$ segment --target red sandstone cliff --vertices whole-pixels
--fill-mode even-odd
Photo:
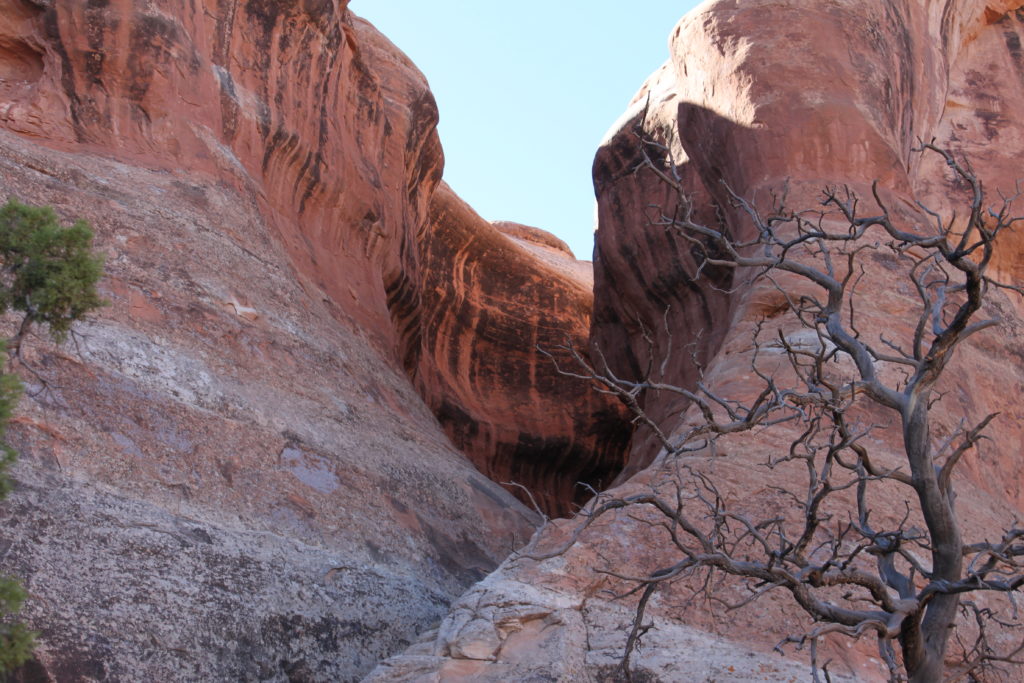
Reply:
[[[67,349],[37,343],[30,351],[35,369],[15,430],[18,490],[0,509],[0,570],[22,576],[31,595],[24,616],[41,633],[38,657],[26,673],[40,680],[352,680],[440,617],[451,598],[487,572],[532,531],[532,513],[473,467],[460,448],[486,473],[528,485],[553,509],[564,509],[576,478],[607,482],[623,457],[617,409],[559,377],[536,347],[570,338],[584,345],[591,299],[569,256],[540,257],[480,219],[439,183],[443,159],[435,129],[437,110],[423,77],[401,52],[339,1],[0,0],[0,193],[55,206],[62,215],[91,220],[108,264],[103,293],[111,302]],[[605,412],[611,416],[603,431],[581,429]]]
[[[420,344],[407,352],[406,363],[416,384],[455,445],[494,481],[522,483],[530,488],[537,503],[551,514],[568,514],[592,495],[579,481],[599,489],[609,486],[620,470],[629,434],[621,407],[604,395],[584,389],[579,380],[559,375],[553,363],[569,369],[575,365],[565,345],[585,350],[592,303],[592,281],[589,265],[577,262],[564,244],[539,230],[504,222],[494,229],[444,185],[434,195],[429,212],[429,240],[422,241],[419,321],[415,340]]]
[[[671,214],[674,197],[654,174],[640,167],[635,128],[668,146],[703,221],[721,221],[734,236],[749,234],[749,223],[729,206],[722,180],[739,195],[762,203],[786,189],[790,206],[812,206],[823,184],[845,183],[864,196],[877,179],[900,220],[920,221],[916,200],[949,214],[960,194],[940,162],[910,153],[921,138],[967,153],[989,190],[1013,191],[1024,143],[1024,123],[1020,118],[1024,10],[1017,3],[932,0],[850,2],[718,0],[704,4],[681,21],[670,37],[670,60],[648,80],[596,155],[594,177],[599,203],[593,340],[621,376],[636,376],[650,361],[645,333],[653,335],[656,360],[674,350],[658,379],[691,387],[697,374],[683,349],[691,347],[708,366],[704,381],[721,395],[741,397],[750,391],[754,325],[779,309],[779,293],[765,282],[751,287],[728,272],[710,273],[696,285],[684,275],[694,267],[688,244],[649,224],[651,204]],[[665,542],[628,512],[605,519],[565,555],[542,563],[513,558],[459,600],[441,626],[404,655],[379,668],[370,680],[409,680],[438,674],[443,680],[504,681],[541,677],[570,681],[600,680],[613,672],[624,647],[633,603],[608,598],[625,587],[594,569],[642,574],[670,563]],[[965,346],[944,378],[945,397],[935,408],[938,436],[950,434],[961,417],[972,423],[997,410],[1004,414],[992,428],[993,442],[971,455],[956,486],[967,536],[992,537],[1024,509],[1019,458],[1024,370],[1019,353],[1024,326],[1019,302],[995,293],[990,303],[1003,325]],[[720,616],[690,593],[695,584],[679,582],[659,590],[647,613],[653,624],[633,662],[643,680],[805,680],[810,674],[797,651],[785,659],[771,653],[772,645],[806,627],[806,618],[786,596],[769,595],[744,609]],[[786,486],[792,474],[762,466],[773,453],[785,452],[796,434],[790,426],[720,442],[720,457],[692,456],[684,464],[713,477],[726,500],[742,511],[784,510],[792,506],[772,488]],[[871,259],[858,329],[873,338],[907,332],[914,297],[885,259]],[[659,453],[656,442],[641,430],[635,437],[618,495],[663,490],[671,496],[674,463]],[[832,676],[871,681],[888,676],[869,642],[846,646],[829,650]],[[683,402],[647,394],[644,405],[666,434],[694,419]],[[885,486],[870,505],[880,520],[903,516],[903,491]],[[1019,285],[1020,236],[1002,243],[1001,276]],[[899,466],[899,438],[881,430],[869,443],[889,467]],[[579,521],[560,523],[539,540],[542,548],[561,539]],[[800,333],[793,320],[769,320],[766,335]]]

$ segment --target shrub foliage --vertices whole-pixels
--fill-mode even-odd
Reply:
[[[35,327],[44,327],[56,342],[64,341],[75,322],[104,303],[97,292],[96,285],[103,272],[103,259],[92,252],[92,233],[86,221],[79,220],[69,227],[62,226],[52,208],[31,206],[12,199],[0,209],[0,315],[14,312],[18,332],[6,343],[0,341],[0,367],[8,367],[8,347],[16,356],[25,334]],[[31,655],[35,634],[14,619],[27,595],[16,579],[0,575],[0,678],[26,661]],[[13,485],[6,472],[18,455],[6,442],[5,432],[22,390],[21,383],[12,371],[0,372],[0,501],[7,496]]]

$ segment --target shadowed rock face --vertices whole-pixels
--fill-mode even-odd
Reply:
[[[433,416],[484,471],[538,488],[551,509],[564,509],[574,478],[607,482],[622,457],[615,413],[591,434],[576,434],[606,407],[560,380],[533,344],[584,338],[590,297],[568,256],[530,255],[532,246],[518,246],[437,187],[443,164],[434,101],[421,74],[394,46],[337,0],[156,0],[0,0],[0,194],[53,205],[63,215],[91,220],[109,272],[101,287],[110,305],[81,327],[77,343],[58,350],[40,340],[27,349],[34,368],[12,436],[20,453],[17,492],[0,507],[0,570],[22,576],[31,595],[24,616],[42,634],[37,659],[24,675],[55,680],[353,680],[440,617],[452,597],[490,570],[532,531],[533,515],[459,453]],[[522,297],[485,273],[492,270],[529,290]],[[504,249],[502,265],[487,250]]]
[[[605,489],[620,471],[630,429],[620,406],[590,389],[587,382],[558,374],[553,363],[569,370],[577,366],[565,345],[585,352],[592,299],[590,269],[574,259],[564,244],[540,230],[505,222],[494,229],[444,185],[434,194],[428,220],[429,239],[420,243],[421,288],[416,335],[408,338],[405,364],[421,392],[455,445],[494,481],[522,483],[546,512],[557,516],[567,514],[593,494],[578,482]]]
[[[690,282],[694,262],[687,245],[651,223],[651,204],[672,214],[674,197],[654,174],[639,168],[636,130],[670,149],[681,184],[696,203],[697,219],[722,226],[739,238],[750,235],[751,225],[729,204],[725,185],[764,208],[785,191],[789,207],[813,207],[824,184],[846,184],[864,197],[877,179],[885,202],[904,226],[929,224],[916,200],[948,215],[963,199],[940,160],[910,153],[920,137],[965,152],[990,191],[1013,189],[1024,144],[1020,68],[1024,13],[1017,3],[918,0],[857,2],[723,0],[705,3],[681,21],[670,37],[670,60],[649,79],[596,154],[594,176],[599,205],[592,343],[602,349],[616,373],[692,386],[698,377],[690,352],[705,365],[703,381],[724,397],[749,398],[757,389],[750,370],[755,324],[766,319],[764,335],[799,333],[799,326],[784,316],[780,294],[768,283],[750,285],[747,273],[705,272],[701,281]],[[669,540],[629,514],[606,517],[564,556],[544,562],[511,560],[457,602],[436,633],[380,668],[370,680],[393,680],[416,674],[487,681],[524,680],[532,676],[574,680],[598,680],[616,666],[627,637],[630,606],[601,597],[626,588],[593,571],[597,568],[639,575],[676,562]],[[1019,350],[1024,332],[1020,303],[993,292],[989,307],[1004,323],[964,346],[942,380],[945,397],[933,411],[936,439],[952,434],[961,418],[974,425],[992,411],[1005,411],[991,428],[992,442],[968,457],[956,483],[966,539],[989,538],[1024,510],[1019,460],[1024,372]],[[647,613],[655,627],[634,659],[638,675],[657,680],[804,680],[809,674],[797,651],[785,659],[764,657],[783,637],[806,630],[807,620],[786,595],[769,594],[749,607],[726,614],[692,596],[699,584],[683,582],[660,588]],[[757,516],[794,507],[774,490],[800,479],[800,471],[763,467],[768,458],[787,452],[798,427],[782,426],[747,437],[721,440],[717,458],[692,456],[684,464],[711,476],[734,509]],[[905,337],[916,320],[913,291],[892,262],[868,256],[857,327],[864,336]],[[670,498],[675,464],[662,456],[651,435],[637,431],[619,496],[659,489]],[[886,680],[872,642],[829,650],[833,679]],[[644,395],[646,409],[669,435],[700,419],[672,396]],[[873,519],[895,524],[904,515],[904,490],[886,484],[871,501]],[[901,465],[899,434],[877,431],[865,443],[887,468]],[[1020,285],[1020,235],[1006,235],[999,268],[1005,280]],[[538,546],[551,547],[579,522],[567,521],[545,531]],[[890,423],[881,413],[862,416],[867,422]]]

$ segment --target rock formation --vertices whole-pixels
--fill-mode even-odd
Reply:
[[[646,82],[597,153],[593,174],[599,203],[592,340],[620,376],[637,377],[653,366],[656,379],[689,387],[698,379],[690,351],[706,366],[703,381],[723,396],[741,397],[752,389],[750,368],[755,324],[782,311],[777,289],[728,272],[709,272],[695,283],[689,244],[650,224],[652,204],[671,214],[675,197],[655,174],[639,166],[638,135],[663,143],[703,221],[721,221],[735,236],[749,235],[750,223],[729,203],[725,187],[763,207],[785,192],[789,207],[812,206],[824,184],[845,184],[864,197],[877,179],[887,204],[910,225],[923,220],[917,200],[949,216],[962,194],[939,161],[911,153],[920,138],[966,153],[989,189],[1013,192],[1024,142],[1024,124],[1015,114],[1022,97],[1024,10],[1017,3],[956,0],[825,2],[818,0],[719,0],[703,4],[679,23],[670,37],[670,60]],[[625,587],[596,568],[641,575],[669,562],[666,547],[648,527],[625,513],[594,526],[568,553],[543,563],[514,557],[458,601],[442,625],[405,654],[381,665],[369,680],[545,680],[596,681],[612,671],[623,651],[634,602],[609,599]],[[1019,353],[1024,327],[1021,303],[997,293],[989,303],[1003,325],[964,346],[943,380],[944,399],[935,407],[938,438],[951,433],[962,417],[972,425],[994,410],[1005,411],[991,428],[993,439],[967,461],[957,483],[966,534],[973,538],[993,537],[1024,508],[1020,485],[1021,395],[1024,373]],[[642,680],[804,680],[808,675],[802,652],[771,656],[772,646],[808,624],[788,596],[771,594],[741,610],[723,615],[692,596],[693,583],[679,582],[659,590],[647,613],[654,626],[633,661]],[[769,456],[787,449],[797,428],[784,427],[721,443],[719,457],[693,456],[685,464],[714,478],[726,499],[746,511],[792,507],[772,488],[787,485],[785,473],[763,467]],[[868,336],[906,332],[914,295],[886,260],[870,258],[858,328]],[[670,487],[673,465],[643,430],[636,433],[617,495]],[[867,639],[847,649],[843,643],[829,651],[833,679],[882,680],[887,674]],[[685,403],[661,394],[644,395],[645,409],[671,435],[693,418]],[[1019,233],[1001,244],[1000,276],[1020,286]],[[888,489],[872,506],[880,520],[904,515],[901,490]],[[879,431],[870,441],[891,468],[899,465],[899,437]],[[553,547],[578,521],[553,524],[539,539],[538,547]],[[782,317],[768,322],[768,335],[798,333],[800,327]]]
[[[457,448],[466,453],[482,472],[498,482],[519,482],[532,491],[535,501],[551,514],[566,514],[592,494],[577,481],[605,489],[620,471],[629,433],[620,405],[595,391],[582,391],[581,381],[554,372],[554,362],[569,370],[576,366],[565,345],[586,350],[593,284],[589,266],[576,261],[563,242],[540,230],[503,222],[493,229],[444,185],[435,194],[430,207],[428,240],[422,241],[420,265],[422,270],[420,320],[414,340],[421,344],[407,352],[406,363],[419,389]]]
[[[535,516],[475,468],[457,445],[485,472],[534,487],[550,509],[567,509],[576,477],[606,483],[620,466],[624,441],[616,407],[561,378],[536,346],[586,339],[590,291],[569,256],[538,244],[527,228],[507,238],[438,184],[444,160],[435,130],[437,110],[422,74],[377,31],[348,12],[345,1],[0,0],[0,191],[92,222],[107,260],[106,307],[64,348],[30,344],[27,389],[11,439],[22,455],[15,473],[19,489],[0,509],[0,570],[22,577],[30,594],[24,616],[41,634],[37,658],[23,674],[31,680],[353,680],[441,617],[451,599],[529,537]]]

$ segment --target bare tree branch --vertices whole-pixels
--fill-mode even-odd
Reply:
[[[566,345],[577,367],[563,372],[591,380],[600,390],[618,396],[633,414],[636,427],[652,431],[664,450],[664,461],[677,464],[672,499],[658,491],[622,496],[599,494],[582,512],[567,540],[543,551],[531,546],[523,556],[539,561],[565,554],[602,516],[624,514],[665,538],[679,559],[648,573],[630,573],[607,567],[599,571],[631,587],[623,596],[641,595],[621,665],[628,678],[631,655],[648,627],[643,621],[652,595],[661,587],[704,570],[737,579],[748,591],[739,601],[712,596],[714,581],[704,580],[709,602],[728,610],[739,609],[773,591],[784,590],[818,625],[779,644],[809,644],[815,679],[830,678],[827,666],[817,667],[818,639],[834,634],[856,639],[872,633],[892,681],[930,682],[942,679],[950,636],[962,615],[972,616],[975,643],[961,642],[965,664],[950,673],[958,680],[997,662],[1015,663],[1024,646],[999,654],[986,629],[1014,624],[959,596],[978,593],[1010,595],[1024,585],[1024,529],[1010,528],[999,542],[965,543],[954,507],[956,468],[978,446],[998,412],[989,415],[968,430],[962,426],[942,444],[932,439],[930,412],[939,395],[935,386],[963,341],[1000,323],[997,317],[977,319],[991,288],[1024,294],[1024,288],[999,283],[988,275],[997,237],[1024,219],[1012,213],[1016,193],[988,209],[983,188],[970,166],[932,143],[922,143],[917,152],[939,154],[966,195],[966,216],[947,218],[919,202],[924,222],[905,228],[886,204],[876,182],[871,195],[880,213],[863,214],[860,198],[848,187],[826,187],[819,209],[792,211],[779,204],[765,211],[723,184],[733,210],[749,226],[750,241],[739,241],[724,228],[699,223],[668,146],[639,135],[642,159],[633,172],[649,171],[676,195],[670,213],[652,204],[651,224],[681,237],[697,256],[691,280],[701,280],[709,266],[747,272],[772,284],[806,335],[797,341],[779,331],[777,340],[762,342],[763,324],[755,325],[751,368],[761,387],[755,397],[743,401],[721,394],[703,380],[703,366],[691,387],[666,382],[667,356],[657,363],[653,336],[641,325],[648,344],[649,364],[642,377],[618,377],[597,348],[595,365]],[[755,518],[721,494],[712,478],[682,458],[712,450],[720,439],[784,423],[797,428],[787,451],[770,456],[766,467],[802,467],[802,488],[774,489],[795,502],[799,514]],[[901,264],[917,298],[908,336],[888,330],[872,339],[857,325],[860,288],[869,277],[864,255],[885,253]],[[887,425],[857,423],[855,407],[863,404],[889,411],[902,439],[903,457],[896,467],[882,467],[867,438]],[[869,493],[887,483],[912,493],[902,521],[875,529]],[[648,392],[667,392],[687,400],[686,426],[668,434],[643,409]],[[797,295],[780,284],[779,273],[787,273],[810,288]],[[780,349],[780,367],[767,368],[765,348]]]

